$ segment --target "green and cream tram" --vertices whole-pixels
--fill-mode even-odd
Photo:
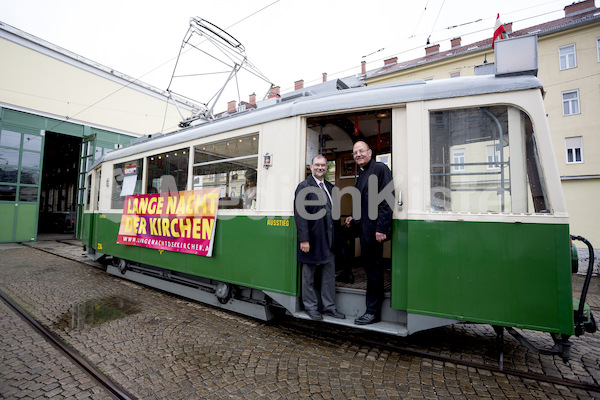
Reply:
[[[268,102],[254,109],[170,133],[147,136],[131,146],[111,152],[88,171],[83,240],[91,258],[110,257],[109,273],[266,321],[283,309],[297,318],[308,318],[301,308],[293,205],[295,188],[306,176],[307,166],[318,152],[326,155],[330,169],[327,176],[342,192],[355,184],[355,167],[351,154],[354,141],[365,140],[379,161],[387,163],[393,174],[396,195],[392,239],[384,247],[389,266],[382,322],[360,328],[404,336],[415,332],[460,321],[536,330],[566,337],[574,333],[569,223],[542,97],[542,84],[532,75],[499,77],[491,75],[432,81],[420,81],[350,88],[340,81],[323,84],[320,91],[308,91]],[[209,189],[219,198],[214,225],[192,227],[171,221],[168,216],[143,231],[154,236],[149,245],[119,244],[128,197],[158,195],[175,210],[177,195],[194,207],[191,196]],[[364,312],[364,286],[338,286],[336,307],[350,318],[341,320],[325,317],[325,323],[348,324]],[[204,256],[180,250],[174,243],[191,232],[211,240],[212,256]],[[341,220],[352,213],[352,199],[346,194],[340,201]],[[140,223],[127,226],[139,235]],[[359,246],[353,246],[354,256],[360,256]]]

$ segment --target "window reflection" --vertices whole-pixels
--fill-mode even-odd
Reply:
[[[551,212],[547,199],[545,185],[531,121],[525,113],[519,111],[520,121],[509,126],[509,113],[517,110],[504,106],[485,107],[431,112],[430,116],[431,210],[436,211],[487,213],[547,213]],[[520,138],[525,145],[523,151],[518,147],[512,150],[514,157],[522,158],[521,162],[511,162],[511,149],[509,140],[510,136]]]
[[[20,148],[21,146],[20,142],[21,140],[21,135],[19,132],[15,132],[6,130],[1,130],[0,133],[0,146],[5,146],[9,147]]]
[[[23,169],[21,171],[21,178],[20,183],[23,184],[35,184],[35,185],[39,184],[39,170],[35,170]]]
[[[147,193],[153,193],[176,192],[185,190],[187,184],[189,152],[187,148],[174,151],[155,155],[148,158],[148,167],[146,187]]]
[[[19,201],[24,202],[36,202],[37,200],[38,187],[25,187],[21,186],[19,192]]]
[[[256,209],[257,189],[258,143],[258,135],[243,136],[229,140],[211,143],[195,147],[193,189],[214,188],[220,188],[219,209]]]
[[[0,201],[13,201],[13,203],[16,199],[16,186],[2,185],[0,185]]]
[[[0,182],[9,183],[17,183],[17,179],[18,169],[14,167],[10,167],[2,166],[0,164]]]
[[[29,151],[23,151],[22,154],[21,165],[24,167],[40,168],[40,163],[41,153],[27,152]]]
[[[41,151],[42,143],[42,137],[40,136],[25,134],[24,137],[23,145],[23,149],[28,150]]]
[[[4,148],[0,148],[0,166],[5,165],[13,165],[17,166],[18,165],[19,155],[19,150],[8,149]]]

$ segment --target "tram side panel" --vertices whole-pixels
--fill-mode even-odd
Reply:
[[[248,132],[259,133],[261,154],[268,153],[287,154],[287,160],[282,157],[274,162],[272,167],[258,166],[258,210],[226,210],[216,223],[212,258],[180,252],[145,248],[136,246],[117,244],[117,240],[122,214],[115,211],[91,214],[89,226],[96,226],[97,240],[90,240],[90,245],[102,253],[137,263],[150,265],[196,276],[262,290],[296,296],[298,292],[298,287],[294,221],[290,216],[291,201],[289,192],[281,183],[292,185],[297,168],[294,162],[296,155],[290,153],[290,136],[281,135],[285,131],[295,130],[297,122],[294,117],[255,127],[247,127],[237,132],[227,132],[208,137],[197,143],[189,143],[192,147],[235,138],[237,133],[242,137],[248,137]],[[112,172],[112,165],[105,165],[103,171],[108,177]],[[138,159],[152,155],[143,154],[131,157]],[[101,188],[108,192],[110,188]],[[105,207],[109,204],[105,198]]]
[[[572,334],[573,326],[572,310],[564,304],[571,305],[571,278],[569,266],[568,226],[557,224],[519,224],[484,222],[422,221],[396,221],[395,230],[394,285],[393,307],[406,310],[412,313],[504,326],[512,326],[558,333]],[[406,256],[396,257],[400,248],[406,249]],[[409,242],[403,244],[403,237]]]
[[[192,275],[249,287],[291,295],[296,295],[296,269],[289,266],[295,266],[295,248],[289,244],[294,242],[295,227],[292,220],[287,220],[280,217],[255,219],[241,216],[230,219],[218,220],[212,257],[207,257],[179,252],[167,251],[117,244],[115,239],[118,234],[120,222],[120,214],[114,214],[103,218],[96,217],[96,221],[99,225],[98,234],[98,242],[107,254],[128,260]]]

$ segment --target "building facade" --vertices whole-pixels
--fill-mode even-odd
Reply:
[[[40,232],[76,232],[82,202],[85,171],[105,153],[128,144],[132,139],[142,135],[175,130],[182,118],[177,108],[188,116],[195,111],[194,105],[183,101],[177,101],[177,107],[165,92],[0,22],[0,53],[3,61],[0,65],[0,225],[0,242],[15,242],[36,240]]]
[[[545,95],[544,99],[563,188],[571,221],[571,234],[583,236],[598,248],[600,244],[600,216],[597,210],[600,193],[600,121],[595,114],[600,108],[600,9],[596,8],[593,0],[585,0],[565,7],[565,17],[560,19],[514,31],[511,24],[504,24],[509,36],[537,35],[538,51],[538,76],[544,86]],[[419,79],[443,79],[494,72],[494,51],[492,47],[492,35],[490,29],[490,39],[463,45],[460,38],[452,39],[449,50],[440,51],[440,43],[425,48],[425,56],[417,59],[401,62],[396,58],[385,60],[382,68],[366,71],[363,63],[363,75],[367,85]]]

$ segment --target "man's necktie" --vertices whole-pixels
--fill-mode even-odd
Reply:
[[[331,207],[331,202],[328,194],[322,182],[320,183],[319,184],[320,188],[323,190],[325,197],[327,201],[328,206]]]

